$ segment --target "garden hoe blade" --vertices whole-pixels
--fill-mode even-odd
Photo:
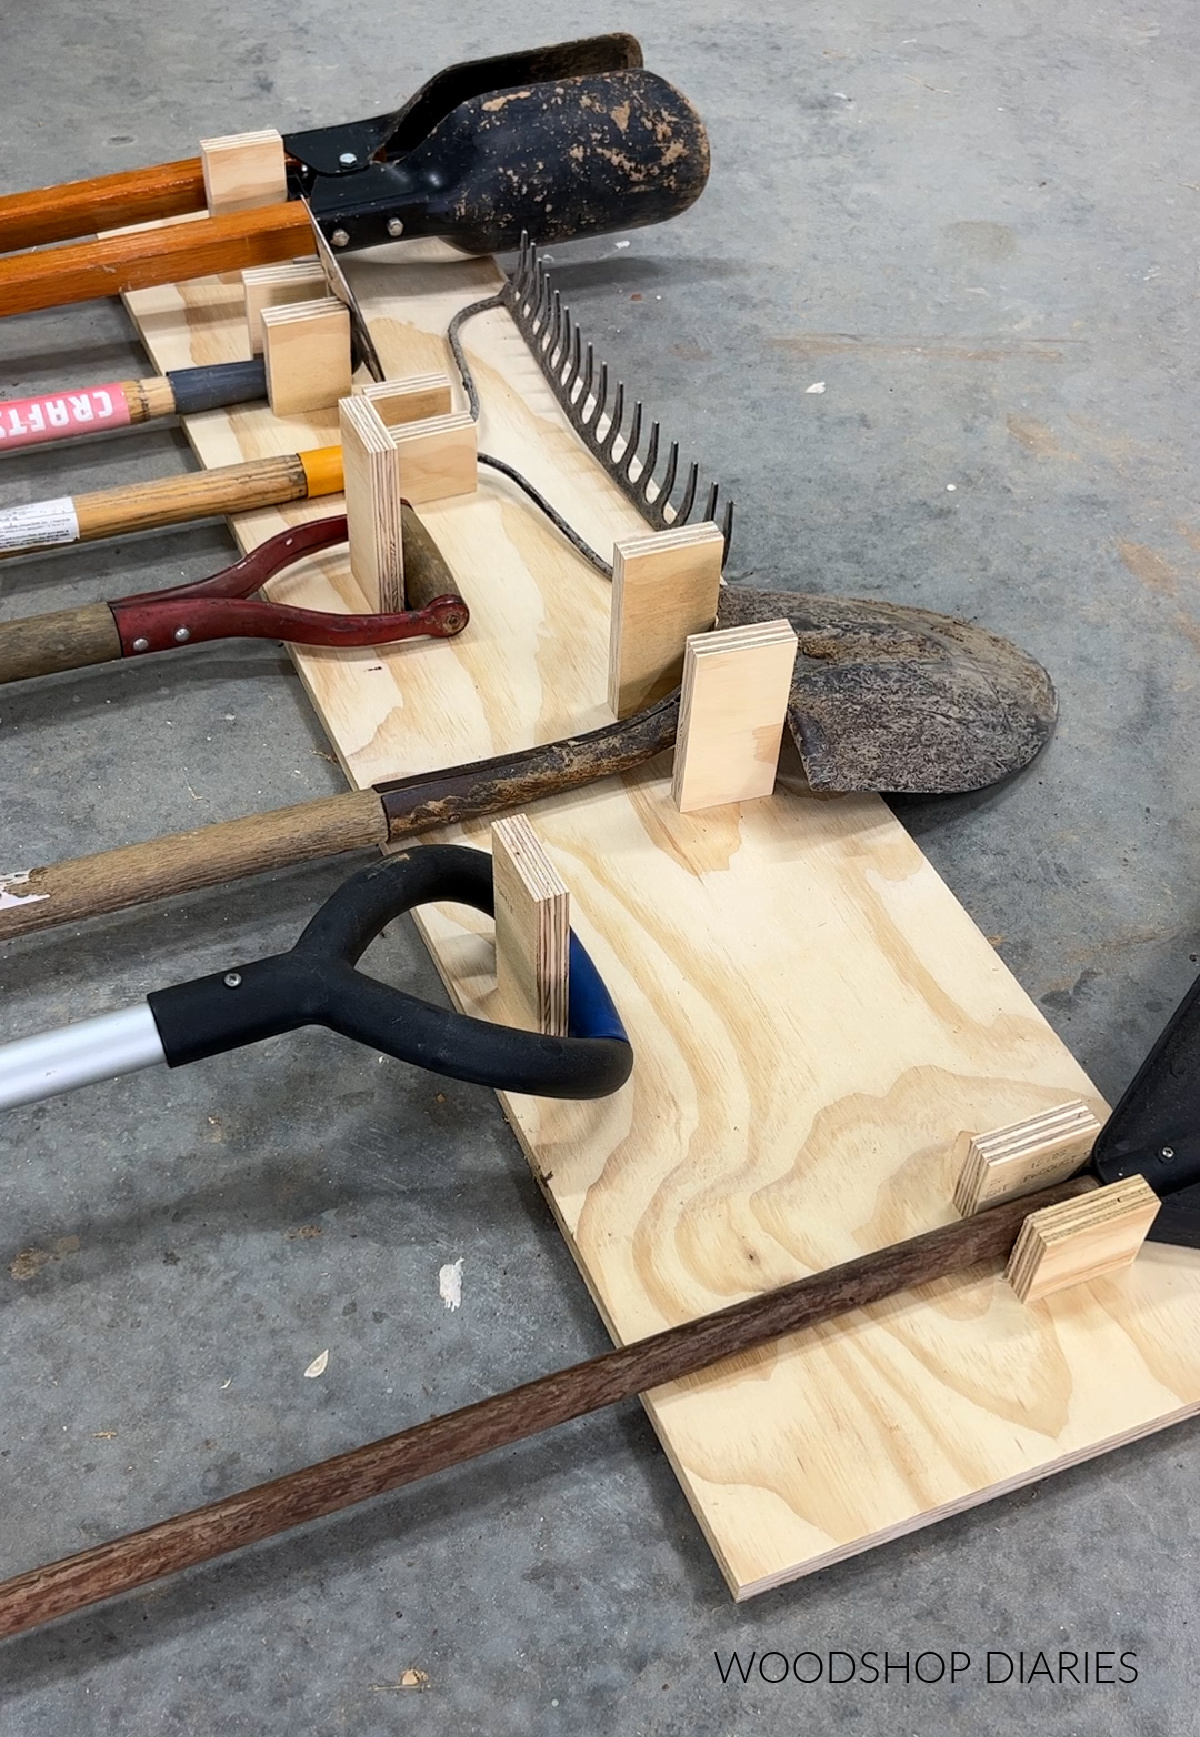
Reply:
[[[1026,767],[1049,739],[1057,714],[1056,694],[1046,670],[1012,643],[977,626],[922,609],[879,602],[727,586],[722,589],[717,628],[788,618],[799,638],[788,720],[810,784],[816,791],[942,794],[973,791]]]

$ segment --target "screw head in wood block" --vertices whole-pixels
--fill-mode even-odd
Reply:
[[[1133,1262],[1159,1210],[1159,1197],[1140,1174],[1031,1214],[1023,1223],[1008,1264],[1007,1279],[1021,1301],[1031,1303],[1060,1290],[1102,1277]]]
[[[287,201],[286,163],[282,137],[276,129],[265,129],[199,141],[207,204],[210,215],[227,214]]]
[[[268,395],[272,412],[280,417],[330,408],[350,392],[352,370],[349,310],[334,297],[263,308],[261,315]]]
[[[1085,1164],[1102,1124],[1082,1100],[1071,1100],[1027,1119],[984,1134],[960,1133],[955,1150],[958,1172],[953,1202],[961,1215],[969,1216],[982,1208],[1065,1180]]]

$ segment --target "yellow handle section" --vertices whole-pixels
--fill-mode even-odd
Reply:
[[[343,492],[343,474],[342,451],[340,446],[331,446],[298,454],[307,480],[307,496],[311,498]]]

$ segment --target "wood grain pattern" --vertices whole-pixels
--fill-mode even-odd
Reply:
[[[284,417],[324,409],[334,405],[351,391],[352,370],[349,310],[335,297],[323,296],[313,300],[263,308],[260,317],[269,402],[273,415]]]
[[[0,903],[7,937],[59,922],[75,920],[270,869],[281,861],[293,863],[384,844],[389,831],[379,796],[367,789],[212,825],[158,840],[151,850],[141,844],[16,873],[0,874]]]
[[[769,797],[774,788],[798,638],[787,619],[777,622],[744,626],[688,637],[685,650],[679,734],[672,771],[672,799],[682,812]]]
[[[681,685],[685,645],[689,636],[709,631],[716,619],[723,561],[723,536],[715,523],[701,523],[635,538],[618,539],[614,547],[607,703],[617,718],[628,717]]]
[[[547,856],[526,815],[516,815],[494,822],[491,829],[497,993],[507,1023],[553,1036],[566,1036],[568,1027],[570,900],[568,889]]]
[[[250,353],[256,355],[262,352],[263,342],[261,318],[264,308],[282,306],[294,301],[307,301],[324,296],[327,288],[325,275],[315,255],[311,259],[291,260],[278,264],[250,268],[242,273],[245,316]]]
[[[80,541],[87,541],[306,498],[309,489],[306,473],[298,454],[253,460],[212,471],[174,476],[74,496]]]
[[[504,1105],[610,1330],[624,1343],[951,1220],[954,1140],[961,1129],[997,1129],[1079,1096],[1100,1115],[1105,1108],[1086,1076],[886,806],[874,797],[812,798],[788,750],[771,800],[683,816],[672,807],[666,758],[590,791],[537,804],[529,813],[572,894],[574,924],[613,992],[636,1050],[634,1078],[615,1098],[583,1107],[513,1099]],[[836,1329],[746,1355],[732,1368],[650,1392],[646,1408],[732,1589],[746,1597],[1200,1410],[1200,1254],[1152,1244],[1128,1271],[1025,1309],[997,1271],[937,1282],[913,1297],[873,1305]],[[351,777],[359,785],[521,748],[606,722],[610,588],[503,481],[481,474],[478,492],[425,510],[473,613],[461,639],[381,654],[378,672],[295,653],[297,666]],[[646,528],[575,439],[507,314],[498,309],[469,322],[462,336],[482,391],[480,446],[521,468],[599,550]],[[390,375],[452,370],[444,327],[459,307],[495,292],[493,264],[405,246],[346,266]],[[130,301],[158,367],[180,367],[244,354],[241,297],[219,285],[150,290]],[[495,994],[490,925],[431,908],[420,926],[458,1005],[486,1014]],[[278,425],[260,410],[195,422],[188,433],[206,465],[336,438],[330,422]],[[271,595],[320,608],[353,589],[345,561],[321,559]],[[255,544],[310,505],[240,519],[238,540]]]
[[[424,506],[453,497],[474,493],[477,486],[477,448],[476,425],[468,412],[458,412],[392,425],[390,431],[399,458],[401,485],[404,497],[415,506]]]
[[[373,404],[362,395],[344,397],[338,407],[342,445],[344,487],[349,534],[350,572],[373,611],[394,611],[403,608],[404,584],[400,462],[393,437]]]
[[[1100,1131],[1101,1124],[1085,1103],[1076,1100],[1013,1125],[984,1134],[960,1133],[955,1150],[955,1163],[958,1173],[953,1202],[964,1217],[1000,1200],[1028,1193],[1070,1176],[1084,1164]]]
[[[247,267],[287,259],[311,246],[311,227],[303,205],[291,203],[217,217],[180,221],[152,231],[138,229],[38,252],[24,253],[0,259],[0,317],[114,295],[171,279],[239,272]]]
[[[9,252],[72,239],[102,231],[201,211],[206,201],[201,159],[193,158],[0,197],[0,252]]]
[[[206,202],[209,212],[214,216],[240,212],[287,201],[286,161],[282,137],[276,129],[262,129],[199,141]]]
[[[0,627],[0,684],[114,660],[122,655],[118,629],[107,603],[102,602],[3,623]]]
[[[1070,1287],[1093,1282],[1130,1265],[1137,1255],[1159,1210],[1159,1198],[1141,1174],[1094,1190],[1086,1196],[1045,1207],[1033,1213],[1023,1223],[1006,1270],[1007,1280],[1020,1301],[1031,1304]]]
[[[451,414],[453,407],[452,387],[448,376],[436,372],[394,381],[374,382],[361,388],[361,395],[374,405],[385,425],[390,428]]]
[[[1022,1211],[1009,1205],[932,1232],[606,1353],[213,1503],[0,1583],[0,1637],[12,1636],[81,1608],[398,1488],[624,1399],[669,1380],[680,1381],[782,1336],[822,1325],[916,1285],[927,1285],[1009,1251]],[[1039,1201],[1095,1186],[1081,1179],[1037,1197]]]

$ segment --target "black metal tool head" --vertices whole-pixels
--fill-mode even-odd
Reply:
[[[438,72],[398,109],[362,120],[287,134],[282,141],[300,191],[306,191],[314,174],[337,177],[352,175],[374,158],[401,159],[421,144],[440,121],[469,99],[532,84],[642,67],[641,43],[628,33],[610,33],[454,64]]]
[[[944,794],[980,789],[1025,767],[1049,740],[1058,710],[1053,684],[1043,667],[1008,641],[977,626],[926,610],[879,602],[728,586],[722,589],[717,628],[788,618],[799,638],[788,720],[811,787],[822,792],[874,791],[889,794]]]
[[[1115,1182],[1136,1174],[1142,1174],[1163,1200],[1149,1235],[1151,1239],[1200,1249],[1200,1094],[1200,983],[1197,979],[1179,1005],[1101,1131],[1092,1153],[1092,1164],[1103,1183]]]
[[[364,365],[375,382],[382,383],[386,378],[382,363],[358,301],[307,202],[303,201],[310,221],[315,249],[331,295],[343,303],[348,312],[350,321],[352,368]]]
[[[515,248],[526,232],[536,243],[599,234],[663,221],[687,209],[703,191],[709,168],[708,139],[702,120],[684,96],[656,74],[632,68],[519,85],[471,97],[442,118],[420,144],[398,159],[377,156],[354,172],[339,176],[317,174],[308,193],[313,214],[335,249],[359,249],[404,237],[440,237],[462,251],[481,254]]]

